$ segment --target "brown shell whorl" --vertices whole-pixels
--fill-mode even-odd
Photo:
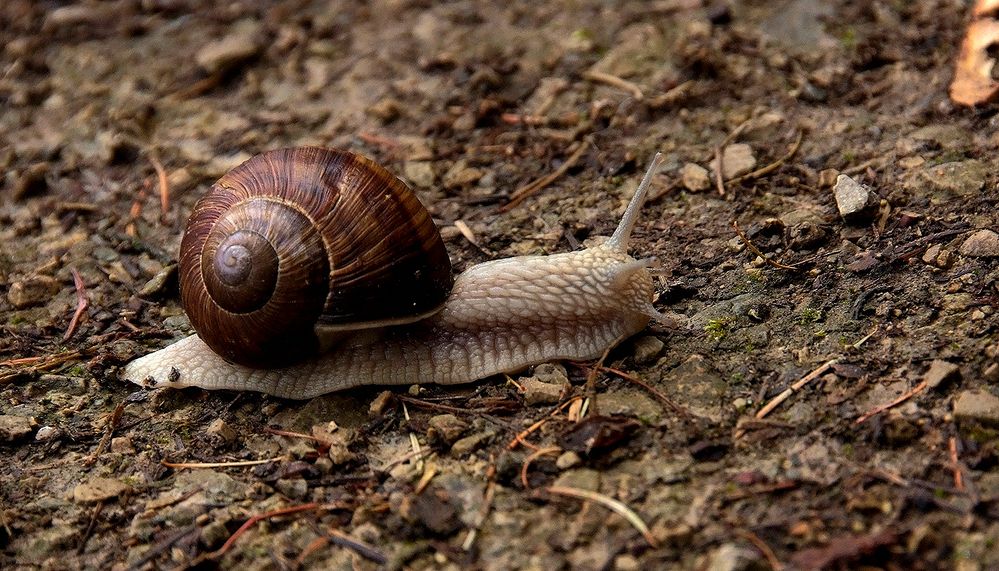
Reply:
[[[211,348],[228,360],[252,366],[283,366],[299,360],[317,351],[316,326],[344,329],[410,321],[441,306],[451,289],[451,271],[447,253],[427,211],[408,187],[374,162],[345,151],[308,147],[273,151],[253,157],[223,176],[194,208],[181,245],[180,272],[182,302],[196,330]]]

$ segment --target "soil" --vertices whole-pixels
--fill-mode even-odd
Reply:
[[[6,0],[0,8],[0,328],[0,567],[7,569],[125,568],[596,569],[999,569],[999,346],[997,342],[996,107],[965,109],[948,102],[947,87],[970,8],[955,1],[537,2],[225,2],[208,11],[192,0],[119,0],[73,4]],[[225,171],[264,149],[310,144],[343,147],[370,156],[412,184],[442,229],[456,272],[491,258],[573,250],[592,237],[610,233],[655,150],[666,156],[631,247],[635,256],[656,258],[656,307],[677,314],[677,327],[653,326],[595,363],[564,363],[457,387],[369,388],[295,402],[251,393],[143,389],[118,378],[123,364],[192,332],[178,300],[175,265],[183,224],[196,199]],[[502,208],[516,190],[555,172],[556,179],[507,210]],[[718,184],[716,155],[728,180]]]

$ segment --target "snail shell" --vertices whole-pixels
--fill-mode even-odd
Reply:
[[[451,267],[445,246],[427,210],[404,183],[373,161],[346,151],[313,147],[274,150],[253,157],[220,178],[194,208],[181,244],[180,279],[182,303],[198,335],[223,359],[253,367],[280,367],[302,360],[330,346],[344,331],[412,322],[440,310],[452,287]]]

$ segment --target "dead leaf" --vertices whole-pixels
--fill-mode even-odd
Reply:
[[[957,104],[971,106],[989,102],[995,99],[999,93],[999,82],[993,79],[992,72],[996,62],[990,56],[987,50],[992,46],[999,43],[999,21],[984,16],[994,14],[999,5],[996,0],[979,0],[974,9],[975,20],[969,25],[963,40],[955,71],[955,75],[949,90],[951,99]]]

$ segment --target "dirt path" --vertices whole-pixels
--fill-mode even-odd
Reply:
[[[0,8],[0,453],[0,568],[182,568],[209,560],[227,568],[644,569],[871,568],[975,570],[999,568],[999,365],[997,355],[996,119],[993,108],[955,109],[946,91],[967,13],[961,3],[927,0],[904,2],[702,2],[423,3],[232,2],[209,14],[187,0],[123,0],[59,7],[26,0],[7,0]],[[230,392],[142,391],[117,379],[121,365],[191,331],[179,303],[174,270],[182,225],[195,200],[219,175],[261,150],[307,143],[343,147],[368,155],[412,183],[439,223],[457,271],[490,258],[571,250],[590,237],[609,234],[653,152],[667,155],[631,251],[658,258],[656,306],[684,317],[677,330],[655,326],[612,352],[596,379],[597,397],[586,420],[574,422],[592,363],[545,366],[515,384],[494,378],[467,387],[356,390],[300,402]],[[516,190],[556,171],[585,144],[574,166],[511,209],[499,212]],[[255,465],[191,469],[164,463],[248,462]],[[547,418],[521,445],[515,435]],[[720,185],[711,161],[720,155],[725,176]],[[769,415],[758,411],[783,394]]]

